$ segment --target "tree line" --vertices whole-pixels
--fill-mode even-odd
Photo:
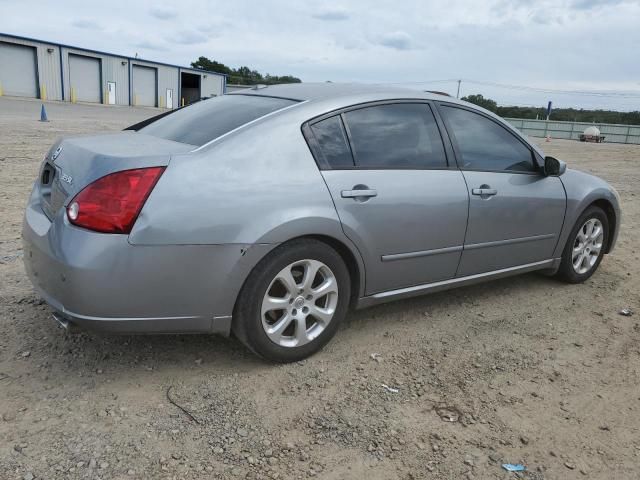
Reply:
[[[609,110],[592,110],[568,108],[552,109],[550,120],[563,121],[624,124],[633,125],[640,125],[640,111],[625,112],[621,112]],[[464,100],[482,107],[502,117],[508,118],[537,119],[546,119],[546,107],[499,106],[493,99],[485,98],[480,94],[474,94],[461,98]]]
[[[257,71],[246,66],[242,66],[235,69],[217,61],[201,56],[190,65],[194,68],[226,74],[230,84],[249,85],[264,84],[268,85],[286,83],[301,83],[300,79],[291,75],[284,75],[282,76],[272,75],[268,73],[264,75]]]

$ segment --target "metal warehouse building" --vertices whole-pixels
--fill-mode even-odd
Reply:
[[[0,95],[38,98],[48,100],[101,103],[111,105],[126,105],[174,108],[208,97],[222,95],[226,88],[226,76],[222,74],[151,61],[6,34],[0,33]]]

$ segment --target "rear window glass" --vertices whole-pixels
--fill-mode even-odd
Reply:
[[[320,153],[331,168],[346,168],[354,166],[353,158],[349,147],[340,116],[334,116],[311,125],[311,129],[320,149]]]
[[[139,130],[142,133],[165,139],[196,146],[200,146],[236,128],[265,115],[297,103],[293,100],[262,96],[242,95],[225,95],[204,100],[159,119]]]

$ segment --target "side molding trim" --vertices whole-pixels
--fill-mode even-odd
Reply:
[[[490,247],[521,243],[551,239],[557,236],[554,234],[544,234],[540,235],[525,237],[487,242],[472,244],[465,245],[464,248],[466,250],[470,250]]]
[[[488,272],[431,283],[418,285],[394,290],[377,293],[372,295],[360,298],[357,304],[357,308],[363,308],[390,301],[426,294],[481,282],[492,279],[496,279],[528,272],[532,271],[557,268],[561,260],[560,258],[556,258]]]
[[[463,250],[463,246],[454,246],[452,247],[448,247],[423,251],[409,252],[405,253],[382,255],[381,259],[383,262],[399,260],[442,254],[458,252]]]

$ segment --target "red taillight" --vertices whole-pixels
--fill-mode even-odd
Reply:
[[[166,167],[151,167],[121,171],[107,175],[86,186],[83,190],[76,195],[67,208],[67,215],[71,224],[99,232],[129,234],[146,200]]]

